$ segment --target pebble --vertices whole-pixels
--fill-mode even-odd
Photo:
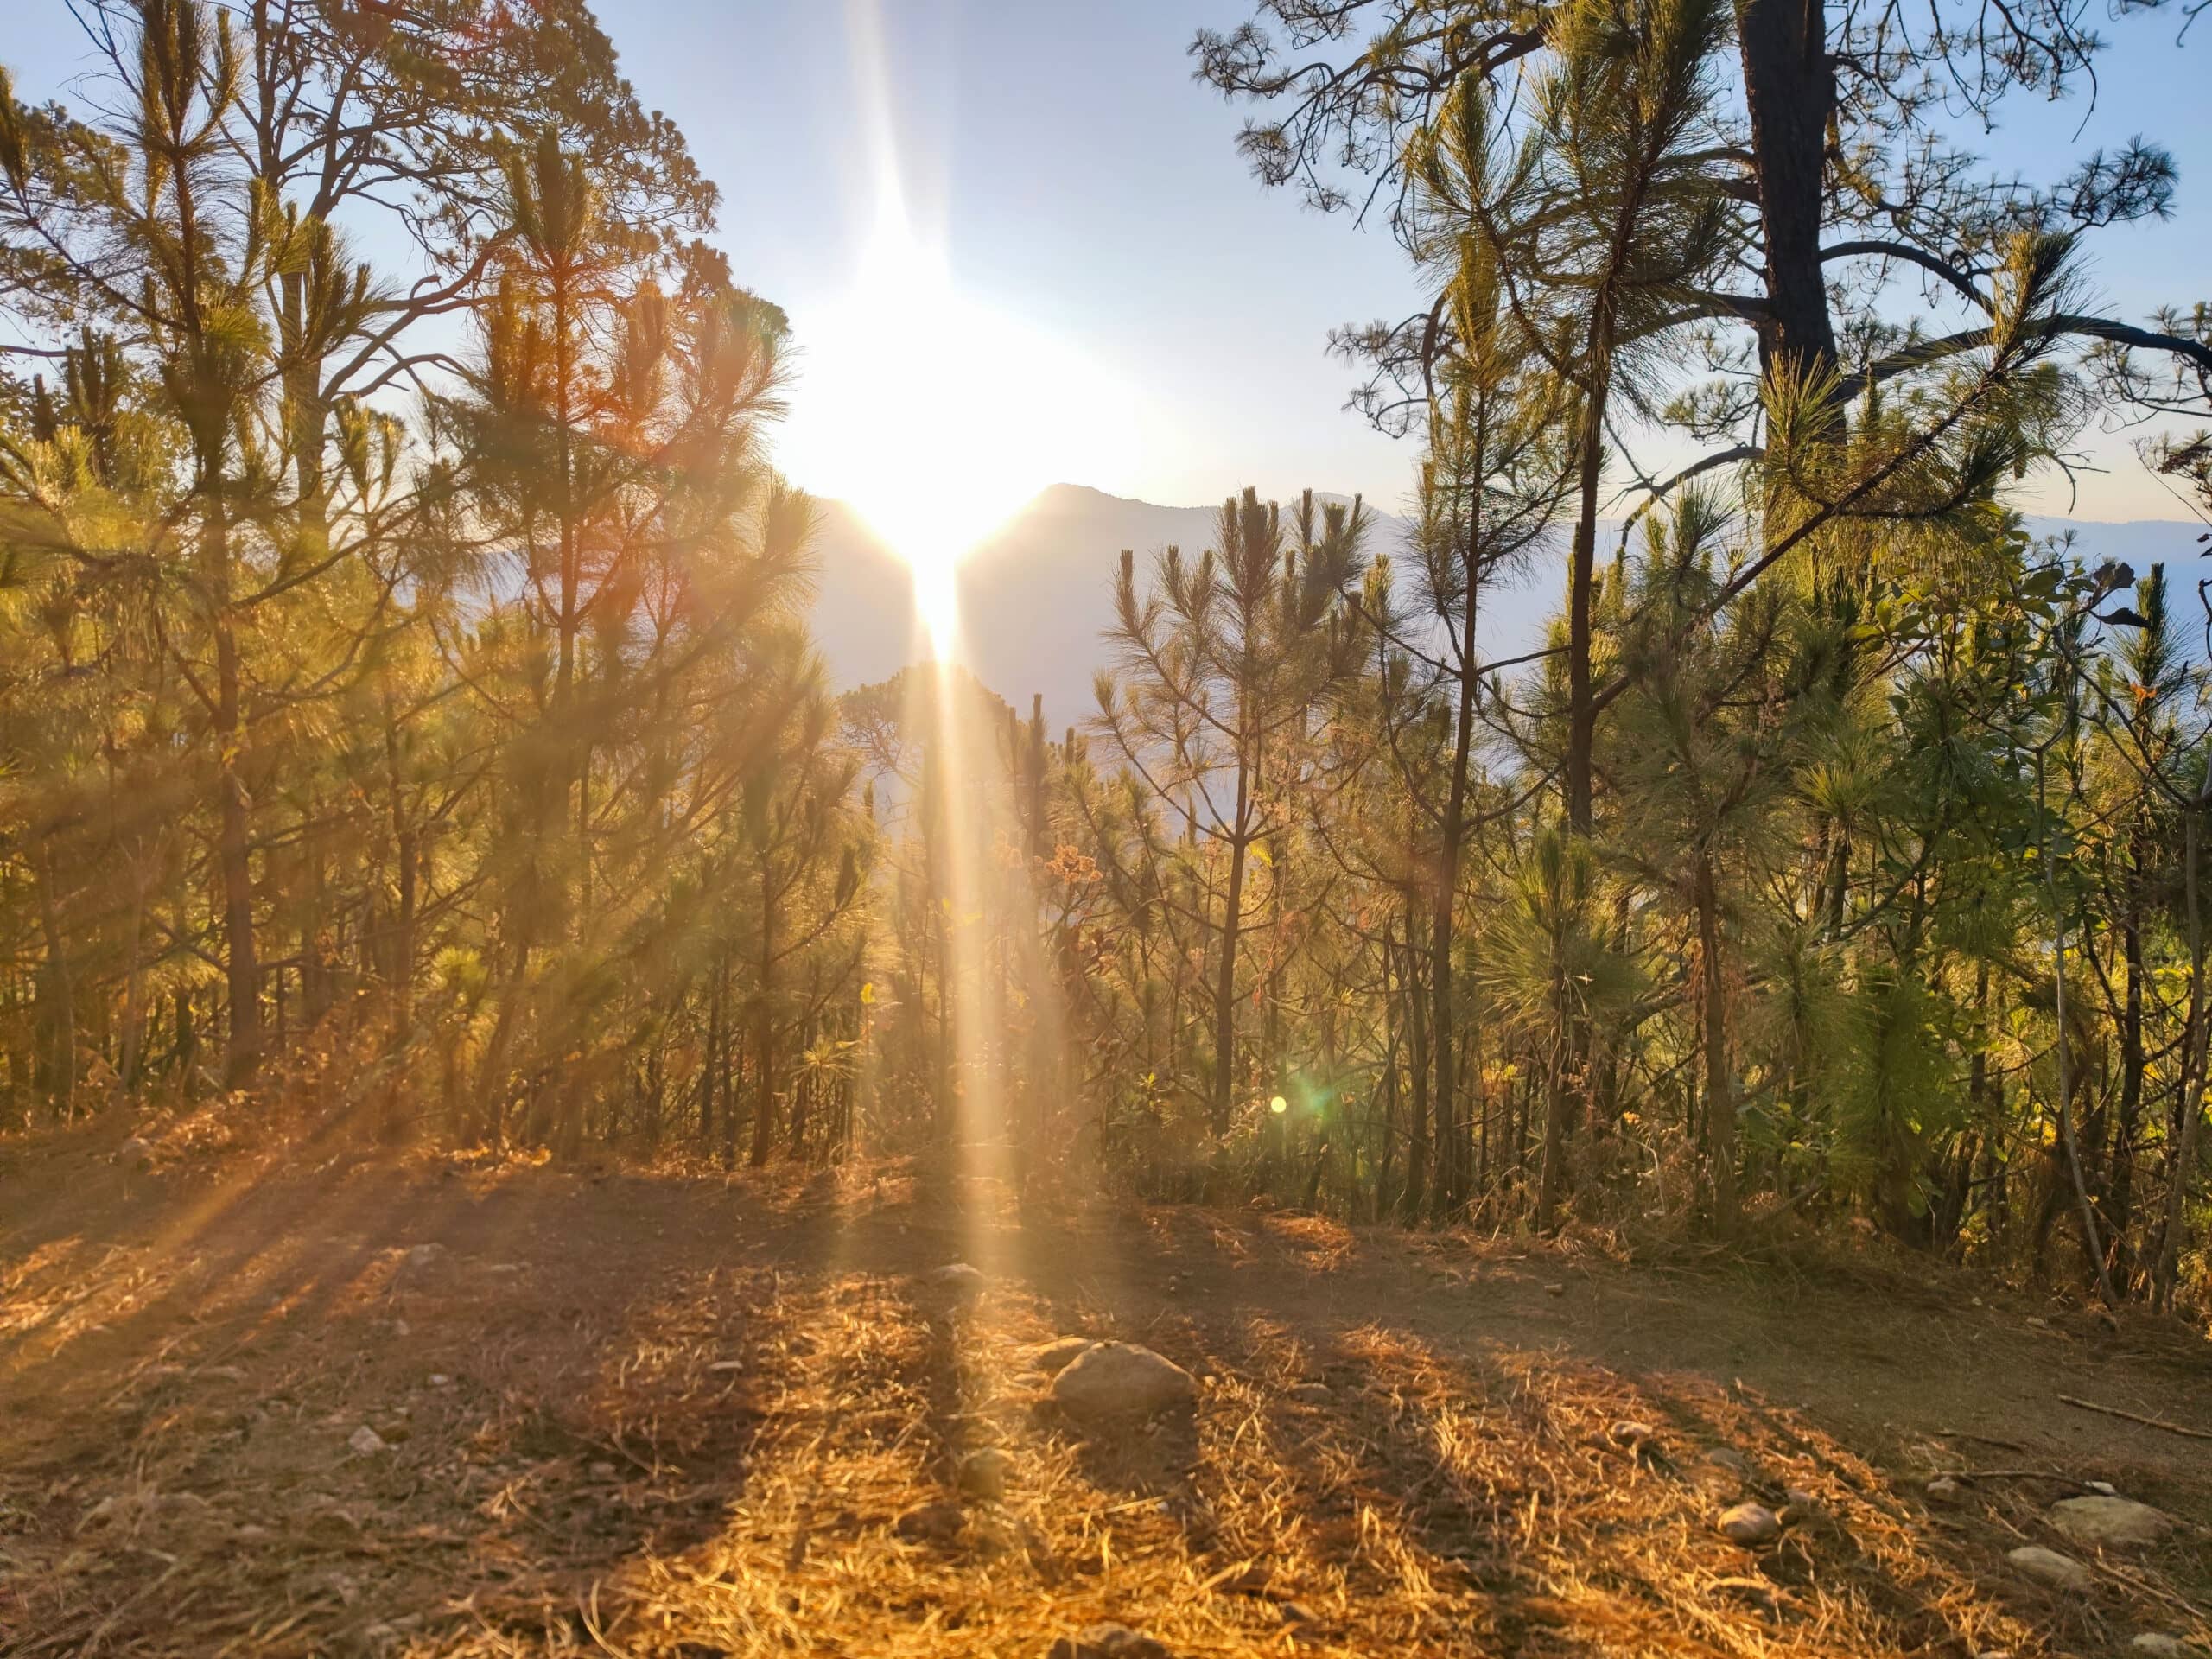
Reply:
[[[1287,1397],[1294,1401],[1314,1405],[1328,1403],[1333,1397],[1333,1390],[1325,1382],[1312,1381],[1295,1384],[1287,1390]]]
[[[2141,1632],[2133,1637],[2129,1644],[2131,1652],[2146,1656],[2150,1659],[2186,1659],[2190,1650],[2183,1638],[2164,1632]]]
[[[347,1445],[352,1452],[358,1456],[367,1457],[380,1453],[388,1449],[386,1440],[373,1428],[366,1425],[360,1425],[348,1437]]]
[[[967,1496],[995,1500],[1003,1497],[1012,1472],[1012,1459],[998,1447],[985,1447],[969,1452],[960,1460],[957,1473],[957,1488]]]
[[[1704,1461],[1708,1465],[1742,1478],[1749,1478],[1751,1472],[1749,1462],[1741,1452],[1732,1447],[1724,1446],[1712,1448],[1706,1452]]]
[[[1952,1504],[1960,1501],[1963,1491],[1958,1481],[1949,1476],[1942,1476],[1928,1481],[1924,1489],[1925,1496],[1932,1502],[1942,1504]]]
[[[2005,1559],[2026,1577],[2054,1588],[2075,1592],[2088,1591],[2094,1584],[2094,1576],[2082,1563],[2069,1556],[2041,1547],[2029,1546],[2011,1550]]]
[[[1780,1536],[1783,1529],[1779,1518],[1762,1504],[1749,1503],[1736,1505],[1720,1514],[1716,1524],[1721,1534],[1732,1542],[1745,1548],[1757,1548],[1771,1542]]]

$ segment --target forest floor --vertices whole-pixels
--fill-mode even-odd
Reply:
[[[1178,1654],[2128,1654],[2146,1632],[2212,1654],[2212,1444],[2068,1405],[2063,1394],[2201,1428],[2212,1427],[2212,1347],[2199,1332],[2035,1303],[1961,1273],[1866,1256],[1799,1268],[1703,1256],[1630,1264],[1606,1250],[1404,1235],[1286,1214],[1010,1202],[999,1188],[892,1166],[789,1181],[578,1170],[355,1153],[129,1167],[113,1129],[0,1143],[0,1651],[11,1655],[800,1655],[1045,1654],[1057,1637],[1111,1618]],[[1195,1416],[1088,1438],[1054,1414],[1031,1356],[1070,1333],[1146,1343],[1199,1378]],[[2178,1518],[2163,1543],[2101,1555],[2055,1535],[2047,1509],[2096,1479]],[[1009,1487],[909,1539],[898,1518],[954,1499],[957,1459],[987,1444],[1011,1456]],[[1717,1535],[1722,1505],[1795,1488],[1794,1526],[1756,1552]],[[2040,1588],[2005,1559],[2028,1543],[2082,1557],[2087,1591]],[[931,1288],[926,1271],[962,1259],[988,1275],[972,1302]],[[1656,1429],[1640,1450],[1618,1443],[1621,1419]],[[1925,1490],[1942,1473],[1961,1477],[1951,1503]]]

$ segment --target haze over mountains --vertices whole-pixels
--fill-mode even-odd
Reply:
[[[958,571],[963,658],[982,683],[1026,714],[1033,694],[1043,693],[1047,722],[1053,729],[1087,720],[1095,710],[1092,678],[1111,658],[1099,632],[1109,619],[1110,590],[1121,549],[1133,549],[1142,567],[1159,549],[1176,543],[1192,555],[1211,544],[1217,505],[1169,506],[1117,497],[1086,486],[1059,483],[1046,489],[970,555]],[[820,569],[813,626],[835,683],[840,690],[886,679],[921,656],[907,567],[859,515],[839,502],[822,502],[815,546]],[[2029,528],[2039,537],[2074,530],[2082,557],[2123,559],[2140,571],[2161,558],[2177,571],[2195,560],[2201,526],[2192,522],[2145,520],[2116,524],[2031,517]],[[1505,656],[1531,647],[1558,601],[1560,560],[1541,560],[1524,584],[1489,597],[1481,635],[1487,653]],[[1409,527],[1402,518],[1377,512],[1369,555],[1400,555]]]

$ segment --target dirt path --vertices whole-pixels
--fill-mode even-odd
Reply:
[[[2145,1631],[2212,1640],[2212,1446],[2069,1408],[2059,1394],[2212,1427],[2212,1349],[2146,1323],[2114,1332],[1953,1279],[1669,1271],[1357,1230],[1314,1219],[1038,1206],[1026,1217],[982,1185],[939,1187],[910,1173],[787,1185],[334,1159],[285,1178],[126,1173],[108,1137],[0,1152],[0,1650],[10,1654],[1043,1654],[1055,1637],[1105,1618],[1149,1631],[1178,1654],[2122,1653]],[[1033,1350],[1065,1333],[1146,1342],[1200,1378],[1196,1420],[1086,1440],[1043,1404]],[[2028,1542],[2063,1548],[2044,1511],[2092,1479],[2158,1506],[2182,1522],[2161,1546],[2097,1560],[2088,1593],[2053,1593],[2021,1580],[2004,1552]],[[1006,1502],[970,1503],[946,1537],[902,1538],[899,1516],[951,1498],[957,1458],[988,1444],[1013,1459]],[[1796,1523],[1774,1548],[1736,1549],[1711,1524],[1723,1503],[1789,1490]],[[972,1306],[931,1291],[920,1275],[958,1258],[991,1275]],[[1945,1470],[1986,1474],[1933,1508],[1922,1488]],[[1616,1443],[1623,1419],[1658,1430],[1643,1457]]]

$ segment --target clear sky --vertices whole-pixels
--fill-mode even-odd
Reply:
[[[1007,487],[1071,480],[1167,504],[1203,503],[1249,482],[1279,496],[1306,485],[1402,502],[1414,455],[1341,408],[1351,374],[1324,349],[1331,325],[1408,309],[1413,282],[1386,233],[1314,214],[1254,181],[1232,145],[1241,113],[1191,79],[1187,43],[1198,25],[1228,26],[1249,14],[1244,0],[602,0],[598,9],[645,103],[675,118],[725,196],[721,237],[740,278],[791,311],[802,348],[784,455],[800,482],[830,495],[853,493],[856,421],[872,448],[912,441],[925,461],[976,430],[992,435]],[[2078,155],[2141,132],[2171,147],[2183,167],[2176,221],[2101,232],[2089,271],[2099,297],[2126,317],[2212,295],[2211,124],[2201,85],[2212,35],[2177,49],[2171,17],[2112,22],[2097,106],[2018,99],[2004,109],[2005,128],[1977,145],[2005,170],[2055,181]],[[934,338],[913,347],[943,385],[942,410],[854,410],[865,377],[854,322],[892,287],[914,287],[913,249],[925,250]],[[0,47],[25,97],[54,93],[81,63],[84,45],[62,0],[16,0]],[[2040,509],[2094,518],[2183,517],[2117,438],[2103,442],[2075,499],[2060,484],[2039,492]],[[903,207],[906,263],[875,258]]]

